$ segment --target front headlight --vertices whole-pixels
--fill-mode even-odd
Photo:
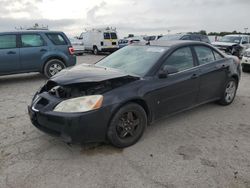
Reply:
[[[245,51],[243,55],[243,56],[248,57],[250,57],[250,51]]]
[[[101,95],[90,95],[92,96],[87,96],[70,99],[63,101],[57,105],[54,109],[54,111],[59,112],[73,113],[76,112],[85,112],[93,110],[98,109],[102,106],[103,98],[103,96]]]

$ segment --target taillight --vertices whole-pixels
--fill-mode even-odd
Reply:
[[[67,48],[69,49],[69,52],[72,56],[74,53],[74,48],[72,47]]]

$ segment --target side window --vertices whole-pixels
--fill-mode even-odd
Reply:
[[[117,39],[117,34],[115,33],[110,33],[111,37],[111,39]]]
[[[194,67],[194,65],[192,53],[190,48],[188,47],[184,47],[177,50],[168,57],[168,58],[163,65],[163,66],[168,65],[172,66],[178,69],[178,71],[181,71]]]
[[[189,35],[185,35],[180,39],[183,40],[191,40]]]
[[[201,36],[201,41],[203,42],[210,43],[209,38],[205,36]]]
[[[248,44],[248,38],[247,37],[243,37],[242,40],[242,44]]]
[[[224,57],[217,52],[213,50],[213,51],[215,58],[216,62],[218,60],[224,59],[222,58]]]
[[[201,41],[200,36],[196,35],[192,35],[191,38],[191,40],[197,41]]]
[[[110,33],[104,33],[103,36],[104,34],[104,39],[110,39]]]
[[[1,35],[0,38],[0,49],[8,49],[15,48],[17,47],[16,42],[16,35]]]
[[[195,49],[198,59],[200,65],[212,62],[216,61],[215,60],[212,50],[210,48],[203,46],[196,46]]]
[[[65,39],[61,34],[57,33],[48,33],[46,34],[52,43],[56,45],[67,45],[67,41]]]
[[[23,34],[25,35],[21,35],[22,48],[23,47],[36,47],[43,46],[44,44],[44,42],[40,35],[36,34]]]

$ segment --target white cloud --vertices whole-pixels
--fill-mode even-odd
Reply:
[[[90,1],[72,0],[1,0],[0,9],[0,30],[13,29],[19,22],[19,25],[30,23],[32,25],[36,22],[43,22],[40,24],[49,25],[50,29],[62,30],[70,34],[74,35],[81,32],[84,28],[112,26],[117,28],[121,35],[125,35],[129,33],[143,34],[164,33],[169,29],[174,33],[176,32],[197,31],[203,29],[210,31],[230,31],[234,30],[243,31],[243,28],[250,27],[249,19],[250,15],[249,9],[250,7],[250,1],[248,0],[195,0],[94,0]]]

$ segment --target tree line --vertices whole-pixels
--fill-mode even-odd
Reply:
[[[196,33],[206,35],[219,36],[223,36],[233,34],[239,34],[250,35],[249,31],[248,33],[244,33],[236,31],[237,30],[230,32],[225,31],[221,32],[210,32],[208,33],[204,30],[202,30]]]

